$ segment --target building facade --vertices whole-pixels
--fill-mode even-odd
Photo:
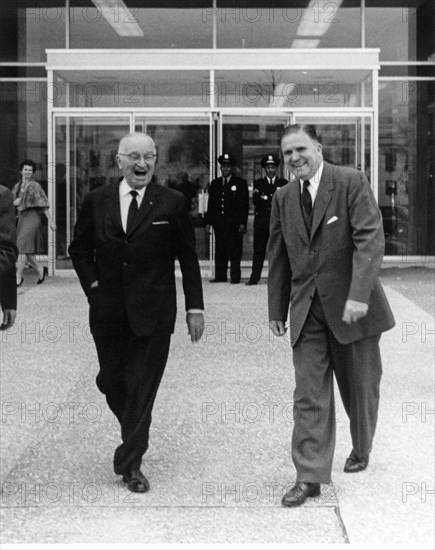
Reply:
[[[68,265],[67,251],[78,210],[87,191],[120,178],[115,162],[118,140],[127,131],[145,131],[155,139],[159,150],[155,176],[158,183],[176,188],[183,182],[193,190],[188,202],[196,232],[198,253],[205,262],[213,258],[213,243],[204,230],[203,215],[207,205],[207,186],[218,173],[217,157],[225,150],[237,158],[237,171],[251,184],[261,173],[260,158],[267,152],[279,153],[279,135],[286,125],[297,122],[314,124],[321,139],[327,161],[361,169],[367,174],[383,215],[387,257],[425,262],[434,254],[434,210],[435,2],[431,0],[331,0],[0,0],[0,102],[1,116],[0,151],[1,183],[11,188],[18,178],[18,162],[29,157],[37,163],[36,179],[46,188],[57,225],[56,235],[45,234],[45,246],[51,268]],[[245,239],[244,260],[252,259],[252,216]],[[282,164],[282,176],[288,177]]]

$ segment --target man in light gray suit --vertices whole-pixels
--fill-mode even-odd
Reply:
[[[273,200],[270,227],[268,293],[270,327],[275,336],[284,336],[290,306],[290,338],[293,351],[296,385],[294,393],[294,428],[292,440],[292,457],[297,472],[296,485],[283,497],[282,504],[290,507],[302,505],[307,497],[320,495],[320,483],[330,483],[335,440],[335,408],[333,388],[333,372],[336,378],[343,403],[350,420],[352,450],[343,470],[351,474],[367,468],[376,426],[382,368],[379,347],[380,334],[394,326],[394,319],[378,277],[384,251],[384,238],[381,215],[366,176],[357,170],[335,166],[323,161],[322,148],[313,126],[292,125],[285,129],[281,139],[281,145],[284,161],[296,178],[276,193]]]

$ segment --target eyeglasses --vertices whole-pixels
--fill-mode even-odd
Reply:
[[[154,161],[157,155],[155,154],[148,153],[144,155],[142,155],[138,153],[131,153],[127,154],[123,153],[118,153],[118,155],[122,156],[126,156],[130,162],[135,163],[139,162],[142,157],[146,163],[148,163]]]

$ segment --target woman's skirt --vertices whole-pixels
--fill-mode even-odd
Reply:
[[[20,213],[17,226],[17,246],[19,254],[34,254],[41,251],[41,235],[40,231],[41,225],[41,220],[39,212],[37,209],[28,209]]]

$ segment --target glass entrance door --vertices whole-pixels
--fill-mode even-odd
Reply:
[[[67,116],[56,117],[54,133],[55,137],[54,158],[55,172],[54,176],[55,186],[55,212],[57,228],[55,248],[56,252],[57,266],[62,267],[65,263],[69,268],[68,253],[68,247],[71,241],[78,212],[86,194],[99,186],[116,181],[120,176],[115,159],[118,149],[118,143],[122,136],[130,131],[129,115]]]
[[[177,189],[184,194],[191,219],[195,229],[198,256],[200,260],[209,260],[210,252],[209,237],[205,230],[204,215],[206,204],[206,188],[211,178],[210,172],[216,146],[215,133],[211,126],[212,114],[200,115],[149,114],[123,111],[110,113],[58,115],[54,118],[53,174],[55,203],[55,214],[57,226],[56,241],[51,248],[51,257],[56,260],[57,267],[70,267],[68,248],[73,235],[73,230],[84,196],[97,187],[120,179],[121,175],[116,160],[119,141],[126,133],[134,131],[147,133],[155,140],[158,154],[154,179],[159,184]]]
[[[314,125],[322,142],[325,159],[333,163],[359,168],[365,172],[376,190],[375,174],[373,170],[372,135],[373,120],[370,114],[317,113],[287,112],[280,113],[230,114],[219,112],[197,113],[165,113],[137,111],[125,112],[77,113],[55,114],[53,132],[54,139],[52,148],[55,215],[57,227],[55,246],[50,246],[50,258],[56,261],[58,267],[69,266],[68,247],[72,238],[74,225],[85,194],[98,186],[118,180],[122,176],[115,161],[119,141],[123,135],[131,131],[145,132],[155,140],[158,151],[155,180],[159,184],[177,189],[184,194],[192,222],[195,228],[198,258],[211,266],[213,252],[212,241],[204,227],[204,216],[207,206],[207,190],[211,180],[220,175],[217,159],[222,152],[227,152],[237,158],[236,173],[247,180],[250,193],[250,209],[247,232],[244,239],[243,260],[245,268],[250,267],[253,254],[253,216],[252,193],[254,180],[262,177],[261,158],[265,153],[274,153],[280,156],[280,136],[285,127],[292,122]],[[282,163],[277,175],[291,179]]]
[[[242,261],[246,262],[249,267],[253,256],[253,226],[254,212],[252,200],[253,182],[264,175],[261,166],[261,160],[264,155],[270,153],[280,156],[280,136],[285,127],[291,123],[291,114],[275,115],[268,114],[264,116],[258,115],[253,116],[229,115],[222,115],[220,150],[235,156],[237,163],[235,169],[237,175],[244,178],[248,183],[250,202],[247,231],[244,238]],[[282,176],[283,172],[282,164],[278,170],[277,176]]]
[[[197,255],[200,260],[209,260],[210,250],[208,233],[205,232],[204,216],[206,204],[206,189],[211,177],[210,171],[214,154],[214,134],[212,130],[211,115],[195,116],[191,114],[187,116],[173,115],[163,117],[147,114],[134,114],[134,125],[135,131],[145,133],[151,136],[156,143],[158,155],[154,177],[157,183],[177,190],[183,193],[188,211],[195,230]]]

